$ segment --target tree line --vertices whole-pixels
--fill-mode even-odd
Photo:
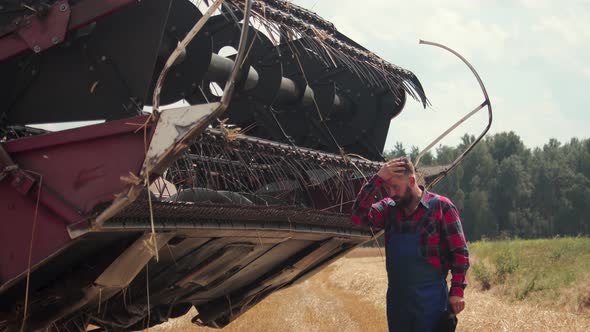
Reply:
[[[528,238],[553,237],[559,235],[590,235],[590,139],[581,140],[574,138],[563,144],[555,139],[550,139],[543,147],[531,149],[526,147],[519,136],[511,131],[488,136],[481,141],[459,166],[449,173],[432,191],[450,197],[460,211],[465,233],[468,240],[473,241],[485,238],[513,237]],[[465,148],[475,140],[474,136],[464,135],[456,147],[440,145],[436,150],[436,154],[428,153],[422,159],[419,166],[450,164]],[[391,151],[385,153],[386,160],[403,155],[415,160],[419,151],[417,147],[406,149],[402,142],[398,142]]]

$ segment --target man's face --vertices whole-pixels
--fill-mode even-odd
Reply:
[[[408,206],[412,201],[414,197],[413,196],[410,185],[410,178],[407,176],[401,176],[399,177],[394,177],[384,184],[385,189],[388,194],[395,202],[396,206],[404,208]]]

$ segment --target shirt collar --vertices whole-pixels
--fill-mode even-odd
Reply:
[[[423,187],[425,186],[419,185],[419,187],[423,192],[420,202],[425,208],[428,208],[428,201],[427,196],[429,196],[429,191],[428,191]]]

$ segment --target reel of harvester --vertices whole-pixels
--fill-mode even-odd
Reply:
[[[249,26],[249,37],[245,60],[240,65],[243,73],[236,85],[236,92],[225,115],[228,124],[251,129],[249,133],[254,136],[340,154],[340,148],[373,160],[380,160],[390,120],[402,111],[406,91],[423,103],[427,102],[420,83],[412,73],[386,62],[337,31],[333,25],[308,10],[283,1],[258,1],[253,4],[253,26]],[[3,62],[0,68],[5,85],[2,111],[5,125],[94,120],[111,120],[135,115],[152,102],[151,94],[161,70],[169,56],[202,15],[198,8],[188,0],[174,0],[148,4],[124,8],[110,16],[79,29],[63,43],[41,52]],[[233,56],[223,56],[219,52],[225,48],[237,48],[240,35],[243,4],[239,1],[225,1],[220,15],[213,16],[187,46],[169,70],[160,95],[160,104],[165,105],[185,100],[192,104],[218,101],[234,64]],[[87,0],[71,7],[73,12],[84,3],[93,1]],[[161,21],[150,20],[150,15],[157,15]],[[153,70],[141,70],[155,63]],[[80,105],[85,105],[84,111],[79,111]],[[23,82],[13,87],[12,82]],[[126,27],[132,21],[134,28]]]
[[[305,9],[279,1],[253,3],[254,23],[249,29],[250,34],[246,59],[241,65],[243,74],[225,116],[226,123],[241,128],[247,128],[250,135],[275,141],[336,153],[343,149],[347,152],[359,154],[373,160],[380,160],[390,120],[400,112],[405,102],[405,89],[426,104],[424,92],[413,74],[383,61],[338,32],[334,26]],[[205,32],[186,49],[182,59],[172,67],[163,90],[162,105],[185,99],[192,104],[218,101],[234,63],[232,55],[224,56],[219,53],[225,49],[236,49],[241,29],[240,12],[231,6],[225,6],[224,14],[211,19],[204,28]],[[189,15],[188,4],[178,6],[173,2],[172,13],[178,10],[183,14],[174,15],[178,20],[168,24],[164,38],[170,40],[164,44],[174,46],[199,15],[195,12]],[[206,46],[192,46],[197,43]]]

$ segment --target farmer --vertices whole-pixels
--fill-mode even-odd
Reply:
[[[458,314],[465,308],[464,289],[466,285],[465,275],[469,267],[468,250],[457,210],[449,198],[430,192],[417,184],[414,166],[408,158],[402,157],[388,162],[363,186],[352,207],[352,222],[385,230],[386,266],[388,275],[387,312],[389,331],[437,331],[453,313]],[[382,187],[389,196],[373,204],[374,198]],[[449,269],[452,275],[450,293],[446,279]]]

